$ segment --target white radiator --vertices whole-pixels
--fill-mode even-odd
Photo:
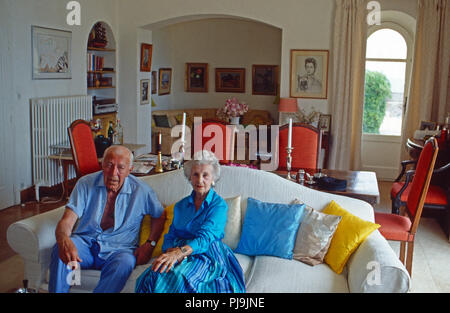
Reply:
[[[60,154],[63,147],[70,148],[67,129],[74,120],[79,119],[92,120],[92,96],[68,96],[66,97],[58,97],[34,98],[30,100],[32,149],[32,159],[33,185],[49,186],[53,186],[63,181],[63,175],[59,171],[59,161],[47,158],[53,154]],[[70,166],[68,179],[74,178],[76,174],[74,169]]]

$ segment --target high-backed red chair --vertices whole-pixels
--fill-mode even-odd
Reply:
[[[235,136],[235,128],[231,125],[227,125],[219,121],[211,120],[206,120],[198,125],[194,125],[194,132],[192,133],[193,139],[193,154],[195,154],[198,150],[203,149],[213,152],[219,160],[220,164],[229,164],[233,159],[234,154]],[[195,143],[195,135],[199,133],[201,126],[201,144]],[[219,141],[222,144],[218,144]]]
[[[292,137],[291,142],[293,149],[291,153],[292,160],[291,164],[291,168],[293,171],[307,168],[316,169],[318,165],[318,161],[320,141],[320,133],[319,129],[308,124],[298,123],[292,123]],[[289,125],[287,124],[279,127],[279,143],[278,147],[279,151],[279,165],[278,169],[282,170],[286,170],[287,159],[286,161],[287,154],[286,149],[288,145],[288,139]]]
[[[78,119],[72,122],[68,129],[68,134],[69,138],[74,162],[77,176],[78,178],[90,173],[92,173],[100,170],[101,167],[98,161],[96,151],[95,144],[93,139],[90,125],[87,121]]]
[[[437,140],[433,137],[427,140],[418,160],[416,169],[408,171],[406,177],[406,186],[411,180],[410,188],[405,205],[405,215],[401,215],[385,213],[375,212],[375,222],[382,226],[378,229],[387,240],[400,241],[400,261],[405,264],[410,276],[412,275],[412,266],[414,242],[416,231],[418,227],[424,204],[426,198],[438,151]],[[406,246],[407,246],[406,265],[405,262],[405,257]]]

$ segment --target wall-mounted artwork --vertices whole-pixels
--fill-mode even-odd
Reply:
[[[156,71],[152,71],[151,74],[151,94],[156,94],[157,92],[157,73]]]
[[[71,44],[72,32],[35,26],[32,26],[32,79],[71,79]]]
[[[245,93],[245,68],[215,68],[215,92],[232,92]]]
[[[298,98],[310,98],[327,99],[327,94],[328,56],[328,50],[291,50],[290,88],[290,96]]]
[[[208,92],[208,63],[186,63],[185,91],[190,92]]]
[[[160,68],[159,71],[159,86],[158,95],[165,95],[170,94],[171,88],[171,83],[172,69],[170,68]]]
[[[148,104],[150,99],[149,91],[150,85],[150,80],[148,79],[142,79],[140,82],[140,103],[141,105],[146,104]]]
[[[143,72],[149,72],[151,71],[152,53],[152,45],[150,44],[142,43],[141,46],[141,52],[140,71]]]
[[[252,65],[252,95],[277,95],[278,77],[278,65]]]

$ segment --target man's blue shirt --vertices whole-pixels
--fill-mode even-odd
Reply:
[[[114,217],[114,226],[104,231],[100,226],[107,199],[107,192],[104,183],[104,179],[103,172],[101,171],[84,176],[80,178],[71,194],[69,201],[66,206],[72,210],[78,215],[79,219],[78,225],[72,234],[82,238],[87,241],[96,240],[100,247],[99,257],[106,259],[111,252],[119,251],[127,251],[131,253],[138,247],[138,238],[143,215],[149,214],[153,217],[160,217],[164,209],[153,190],[149,186],[132,175],[127,176],[118,194],[115,202]]]
[[[224,199],[220,196],[211,188],[198,211],[196,211],[194,202],[195,190],[188,196],[176,203],[174,207],[174,216],[172,224],[169,229],[168,233],[165,235],[162,250],[165,251],[169,248],[180,246],[187,244],[193,249],[192,254],[204,253],[208,250],[211,243],[216,240],[221,240],[224,236],[224,231],[227,218],[228,207]]]

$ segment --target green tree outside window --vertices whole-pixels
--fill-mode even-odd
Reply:
[[[384,119],[386,108],[386,100],[391,99],[391,85],[387,77],[383,73],[371,71],[366,71],[365,78],[365,99],[363,117],[363,132],[368,133],[379,134],[379,129]]]

